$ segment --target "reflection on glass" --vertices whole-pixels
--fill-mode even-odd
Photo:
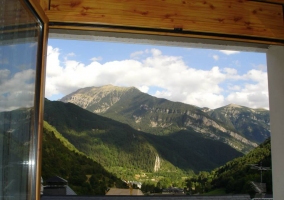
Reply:
[[[1,169],[0,174],[0,199],[33,199],[34,177],[35,154],[34,150],[35,138],[35,121],[34,117],[35,81],[38,37],[40,30],[40,25],[38,21],[31,13],[23,1],[19,0],[0,0],[1,9],[0,14],[0,107],[0,165]]]

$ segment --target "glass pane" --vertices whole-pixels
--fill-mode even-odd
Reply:
[[[37,61],[38,42],[41,29],[41,23],[31,13],[24,1],[18,0],[0,0],[0,94],[0,169],[0,199],[33,199],[34,191],[35,156],[36,132],[35,108],[34,104],[35,100],[35,88]]]

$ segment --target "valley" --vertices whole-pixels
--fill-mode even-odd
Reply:
[[[157,98],[141,92],[133,87],[120,87],[108,85],[107,86],[83,88],[64,97],[59,101],[50,101],[46,99],[44,117],[46,123],[60,134],[64,141],[72,146],[72,151],[76,151],[97,163],[116,177],[120,179],[141,182],[144,192],[154,191],[159,192],[163,188],[171,186],[186,188],[190,192],[191,188],[202,193],[213,189],[224,188],[226,185],[214,184],[221,180],[215,178],[223,176],[219,171],[234,159],[240,159],[251,154],[257,146],[270,137],[269,120],[269,111],[262,109],[254,109],[232,104],[216,109],[201,108],[191,105]],[[255,159],[256,163],[262,159]],[[205,187],[206,184],[211,186]]]
[[[129,176],[133,178],[135,172],[144,173],[154,172],[155,161],[158,155],[159,157],[160,166],[157,173],[182,173],[192,174],[202,170],[211,170],[221,165],[234,158],[242,155],[242,153],[221,142],[202,137],[197,132],[183,130],[167,135],[156,135],[136,130],[126,124],[121,123],[105,117],[92,113],[73,104],[54,101],[54,102],[46,100],[45,105],[45,119],[49,124],[53,126],[72,144],[79,150],[88,156],[101,164],[107,169],[114,172],[119,175]],[[129,170],[126,175],[124,169]]]

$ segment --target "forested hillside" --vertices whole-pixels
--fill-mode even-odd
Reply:
[[[200,172],[198,175],[186,180],[189,193],[206,193],[212,191],[217,191],[222,193],[245,194],[250,194],[253,196],[255,193],[252,186],[250,182],[252,181],[257,182],[261,182],[260,171],[252,168],[251,164],[256,164],[259,166],[267,167],[271,168],[271,146],[270,139],[267,139],[266,141],[246,155],[235,159],[216,169],[210,172]],[[272,193],[272,170],[263,171],[263,175],[262,179],[263,183],[266,183],[267,193]]]
[[[163,177],[168,176],[173,173],[184,174],[192,174],[199,171],[206,170],[211,170],[221,165],[234,158],[241,156],[242,154],[224,143],[201,137],[197,132],[185,130],[164,136],[159,136],[138,131],[125,124],[92,113],[73,104],[46,100],[45,105],[45,120],[53,126],[72,144],[80,151],[101,164],[108,170],[115,173],[120,177],[128,179],[139,176],[141,180],[151,179],[154,173],[163,174]],[[159,160],[157,171],[154,170],[158,156]]]
[[[122,188],[126,188],[126,184],[122,180],[118,178],[114,175],[104,169],[101,165],[89,158],[85,155],[79,151],[62,136],[55,128],[51,126],[46,122],[44,122],[43,142],[42,157],[42,173],[43,181],[53,176],[59,176],[67,180],[68,180],[68,184],[77,194],[86,195],[104,195],[107,189],[114,186]]]
[[[271,167],[271,143],[269,138],[264,143],[243,157],[237,158],[229,162],[223,166],[218,168],[213,173],[215,178],[213,180],[212,184],[214,188],[218,188],[222,187],[225,188],[227,193],[246,193],[251,191],[251,185],[248,183],[251,181],[260,182],[261,178],[260,177],[260,171],[251,168],[251,164],[256,164],[260,166]],[[272,171],[263,171],[263,182],[267,184],[267,192],[272,194]]]

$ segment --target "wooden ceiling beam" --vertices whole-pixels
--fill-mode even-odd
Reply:
[[[115,26],[132,27],[172,30],[177,29],[177,30],[206,33],[232,35],[273,39],[280,40],[284,40],[283,6],[284,0],[267,0],[267,2],[250,0],[151,0],[106,0],[102,1],[84,0],[41,0],[41,4],[51,22],[94,24],[99,24]]]
[[[283,4],[284,6],[284,0],[251,0],[253,1],[266,2],[270,3]]]

